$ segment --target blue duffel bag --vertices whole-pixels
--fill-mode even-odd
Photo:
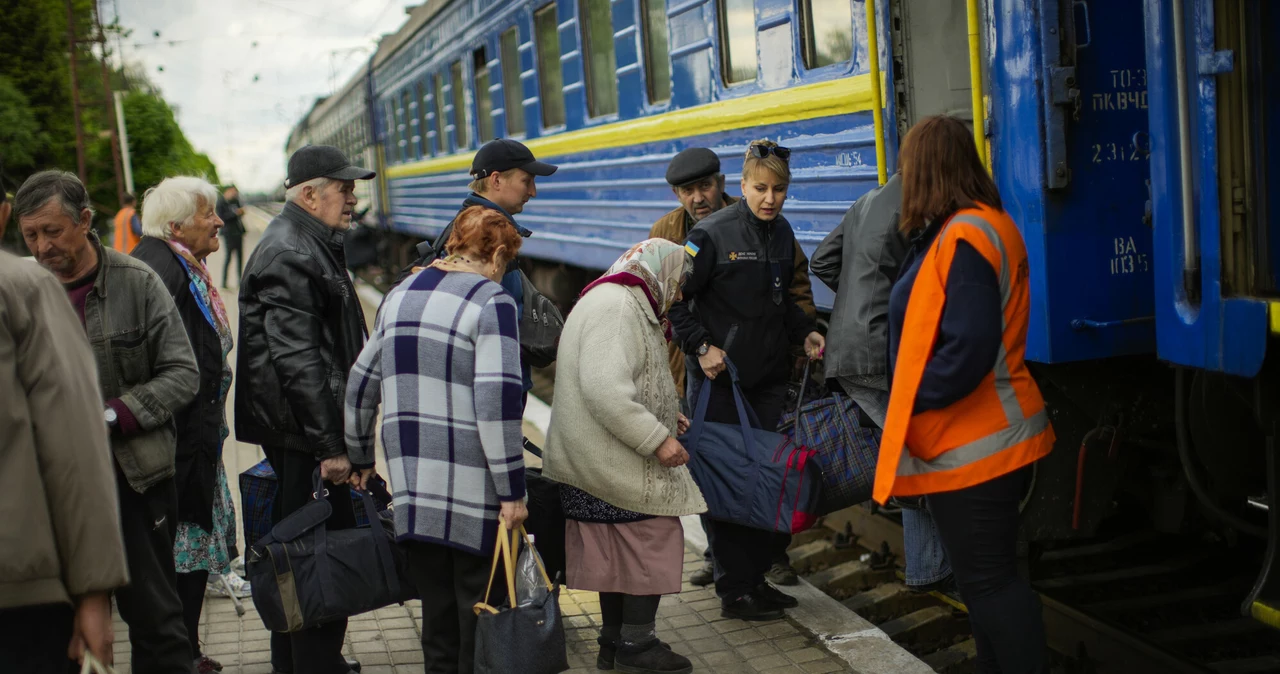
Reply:
[[[712,387],[708,380],[700,388],[689,432],[679,438],[690,455],[688,466],[707,503],[709,517],[754,528],[781,533],[798,533],[815,524],[821,496],[822,475],[811,450],[795,445],[783,434],[760,428],[759,420],[741,392],[736,367],[725,357],[726,371],[730,377],[738,416],[737,425],[705,421]]]

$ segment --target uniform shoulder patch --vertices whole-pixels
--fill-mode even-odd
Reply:
[[[687,253],[692,257],[696,257],[700,249],[697,245],[691,242],[686,242],[684,246]]]

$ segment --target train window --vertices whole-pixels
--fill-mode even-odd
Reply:
[[[415,86],[417,113],[417,126],[419,137],[419,151],[421,157],[427,157],[431,155],[431,150],[429,140],[429,131],[427,105],[427,96],[424,84],[420,81]]]
[[[721,49],[722,73],[726,85],[756,80],[758,65],[754,0],[719,0],[719,29]]]
[[[477,123],[479,134],[479,141],[483,143],[495,138],[492,114],[492,98],[489,90],[490,82],[490,76],[484,46],[473,51],[473,73],[476,101]]]
[[[417,141],[416,128],[416,121],[413,118],[410,91],[407,87],[401,91],[401,99],[400,104],[403,130],[401,138],[402,156],[405,161],[416,159],[414,147]]]
[[[434,83],[434,90],[436,125],[438,144],[440,154],[448,154],[450,151],[448,142],[447,129],[448,124],[445,112],[444,79],[443,75],[437,75],[432,78]]]
[[[468,135],[468,123],[466,111],[465,91],[462,60],[457,60],[450,67],[456,146],[460,149],[468,147],[470,143]]]
[[[405,108],[407,105],[407,97],[404,92],[401,92],[401,99],[398,105],[393,101],[394,112],[395,116],[396,140],[396,155],[400,161],[407,161],[408,157],[408,150],[407,146]]]
[[[523,87],[520,77],[521,71],[517,28],[513,26],[501,35],[501,60],[506,126],[507,136],[525,134],[525,125],[523,101]]]
[[[671,96],[670,59],[669,51],[667,15],[665,0],[641,0],[643,19],[642,26],[644,38],[645,58],[645,68],[649,100],[652,104],[669,100]]]
[[[538,53],[539,94],[544,128],[565,125],[565,112],[563,98],[563,79],[562,75],[557,12],[555,2],[540,9],[534,15],[536,42]]]
[[[399,154],[397,139],[398,135],[397,125],[394,113],[394,103],[389,100],[386,102],[383,115],[385,127],[385,137],[387,157],[389,161],[395,161]]]
[[[801,18],[803,53],[804,63],[807,68],[815,68],[850,61],[853,52],[852,7],[848,0],[801,0]]]
[[[611,0],[579,0],[579,16],[584,44],[584,62],[587,91],[588,112],[592,118],[618,113],[618,96],[616,76],[616,62],[611,9]]]

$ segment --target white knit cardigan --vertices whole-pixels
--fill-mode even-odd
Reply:
[[[679,404],[669,366],[667,350],[661,327],[641,288],[604,283],[588,292],[572,310],[564,326],[558,350],[555,392],[543,467],[545,477],[578,488],[617,507],[644,514],[660,516],[680,516],[706,512],[706,504],[687,467],[664,468],[654,454],[663,441],[676,433]]]

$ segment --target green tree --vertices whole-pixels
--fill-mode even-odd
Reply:
[[[36,157],[47,148],[49,142],[48,135],[41,127],[26,98],[8,78],[0,77],[0,189],[13,186],[17,175],[14,167],[24,168],[36,165]]]
[[[218,181],[216,168],[206,155],[196,152],[185,137],[177,122],[172,108],[158,96],[134,90],[125,96],[123,104],[131,151],[135,188],[139,196],[165,178],[177,175],[190,175],[204,178],[214,183]]]

